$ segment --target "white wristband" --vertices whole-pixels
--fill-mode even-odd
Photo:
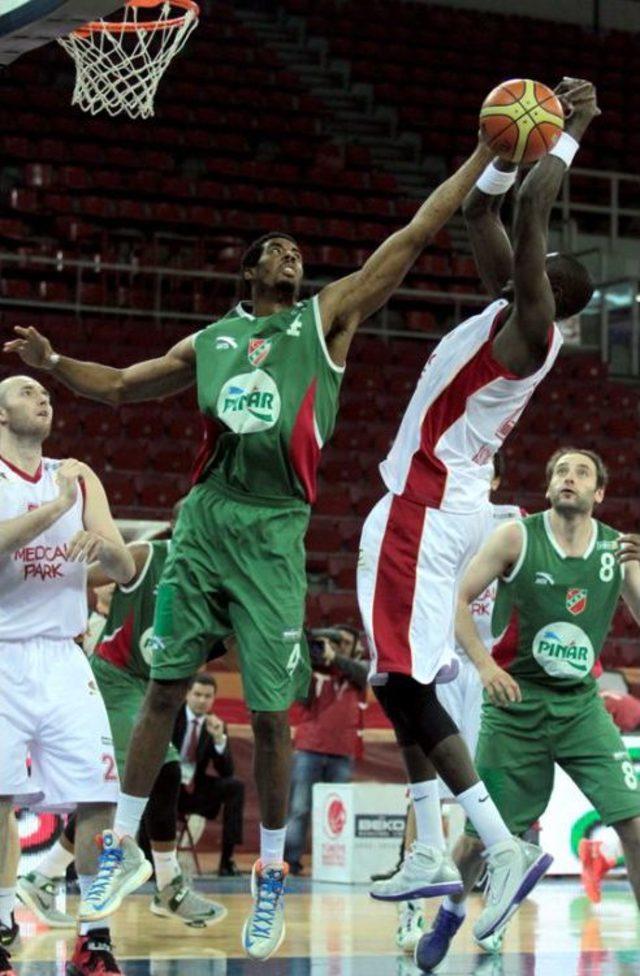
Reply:
[[[563,132],[560,136],[554,147],[549,151],[549,155],[552,155],[562,160],[568,168],[569,168],[579,148],[579,144],[577,140],[567,132]]]
[[[517,175],[517,170],[507,171],[498,170],[492,161],[485,169],[476,182],[476,187],[487,195],[501,195],[505,193],[514,185]]]
[[[51,352],[47,358],[47,364],[49,369],[53,369],[59,363],[60,359],[60,355],[55,352]]]

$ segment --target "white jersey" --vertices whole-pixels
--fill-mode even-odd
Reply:
[[[73,638],[85,631],[87,619],[86,563],[67,561],[69,540],[83,527],[84,494],[79,489],[74,505],[44,532],[8,555],[0,555],[0,641],[23,641],[37,637],[57,639]],[[54,475],[63,461],[44,458],[33,478],[0,457],[0,521],[13,519],[56,498],[60,494]]]
[[[499,300],[460,325],[441,340],[426,363],[389,454],[380,467],[382,478],[389,491],[421,505],[454,513],[471,513],[485,507],[493,471],[492,458],[516,424],[535,389],[552,367],[562,343],[562,335],[556,325],[552,326],[547,355],[541,367],[528,377],[517,377],[497,362],[492,353],[492,343],[506,300]]]
[[[487,649],[491,651],[494,641],[491,631],[491,622],[498,586],[498,580],[494,580],[469,606],[480,638]],[[489,524],[485,539],[503,523],[522,518],[526,513],[519,506],[511,505],[499,505],[491,504],[492,520]],[[456,644],[456,652],[462,657],[466,657],[466,653],[460,645]]]

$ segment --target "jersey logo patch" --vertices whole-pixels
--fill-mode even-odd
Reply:
[[[281,400],[276,384],[270,376],[259,368],[251,373],[239,374],[229,379],[222,388],[217,401],[217,417],[235,433],[244,434],[267,430],[275,425],[280,415],[281,407]]]
[[[587,606],[587,590],[578,588],[568,588],[566,596],[566,608],[572,615],[576,616],[583,612]]]
[[[272,345],[271,340],[260,338],[251,338],[248,343],[248,361],[255,367],[259,367],[266,359],[271,351]]]
[[[302,327],[302,322],[299,314],[290,325],[285,334],[298,338],[300,335]]]
[[[548,573],[544,572],[538,571],[535,575],[534,583],[538,585],[554,585],[554,579],[552,575]]]
[[[234,349],[237,348],[237,342],[234,337],[226,336],[218,336],[216,339],[216,350]]]

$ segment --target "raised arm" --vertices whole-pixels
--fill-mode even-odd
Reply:
[[[409,223],[384,241],[367,260],[360,270],[325,287],[319,295],[321,316],[328,347],[335,362],[344,364],[349,345],[359,324],[384,305],[401,283],[423,249],[456,211],[480,174],[492,157],[491,151],[480,144],[469,159],[448,179],[432,192]]]
[[[63,463],[57,473],[56,478],[60,490],[58,497],[16,517],[0,521],[0,556],[5,556],[26,545],[53,525],[74,503],[78,489],[77,478],[81,475],[83,467],[77,460],[69,459]],[[3,488],[0,482],[0,493]]]
[[[484,192],[475,184],[463,203],[463,213],[478,272],[488,294],[494,299],[499,297],[513,273],[513,249],[501,216],[501,208],[507,192],[493,193]],[[513,174],[514,181],[517,167],[512,163],[497,158],[489,168],[489,172],[494,167],[498,173]]]
[[[126,546],[133,559],[135,567],[135,575],[127,582],[127,588],[133,588],[138,582],[152,555],[152,548],[150,543],[145,541],[132,541]],[[87,584],[87,589],[96,589],[113,582],[113,577],[105,571],[100,562],[94,562],[88,567]]]
[[[56,353],[48,339],[32,327],[15,327],[14,332],[19,337],[4,343],[4,352],[16,352],[26,364],[36,369],[48,371],[57,379],[77,394],[113,405],[157,399],[179,392],[193,385],[195,378],[195,353],[192,336],[187,337],[176,344],[163,356],[120,369],[92,362],[79,361]]]
[[[85,488],[85,501],[83,517],[84,529],[77,533],[69,544],[68,559],[90,562],[96,559],[109,579],[123,585],[129,583],[136,574],[136,564],[130,551],[125,544],[112,516],[105,491],[99,478],[88,465],[82,464],[82,476]]]
[[[455,625],[456,640],[466,653],[476,668],[491,701],[498,705],[521,700],[520,688],[510,675],[497,665],[480,638],[469,604],[481,594],[495,579],[505,576],[518,561],[523,546],[523,531],[520,523],[509,522],[497,529],[472,559],[460,585]]]
[[[556,301],[547,272],[547,245],[550,214],[567,169],[567,164],[553,150],[533,167],[521,186],[517,200],[514,227],[514,248],[513,271],[514,303],[511,315],[493,342],[493,351],[500,362],[519,376],[539,367],[546,354],[548,333],[556,314]],[[574,79],[567,79],[556,90],[570,107],[571,113],[566,125],[566,131],[578,144],[592,120],[598,113],[595,89],[591,83]]]

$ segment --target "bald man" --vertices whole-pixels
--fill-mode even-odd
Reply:
[[[102,484],[91,468],[76,459],[54,460],[44,457],[41,449],[51,430],[53,416],[49,393],[41,384],[28,376],[13,376],[0,383],[0,961],[0,973],[12,974],[9,951],[19,932],[13,915],[19,847],[12,810],[17,805],[37,810],[77,811],[76,864],[82,889],[87,891],[97,871],[97,851],[92,838],[111,824],[119,783],[107,715],[88,662],[73,639],[87,628],[86,563],[97,560],[111,580],[124,585],[133,577],[136,565],[113,520]],[[121,973],[112,954],[108,927],[103,922],[82,924],[67,972],[70,976]],[[31,776],[27,769],[27,754],[31,761]]]

